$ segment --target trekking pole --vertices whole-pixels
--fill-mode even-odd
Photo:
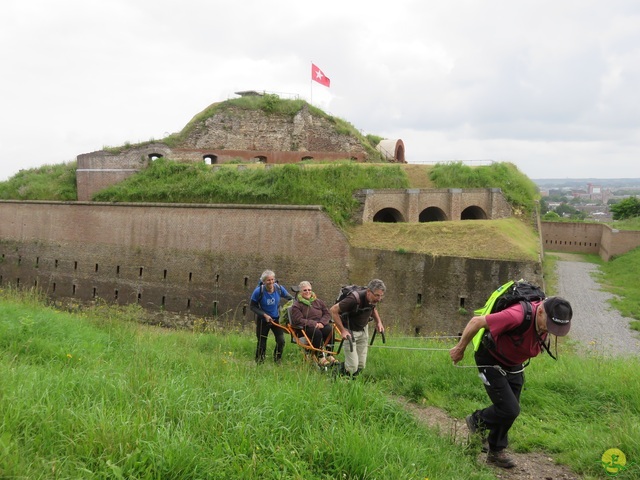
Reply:
[[[353,352],[353,345],[352,338],[350,335],[347,339],[349,344],[350,352]],[[344,336],[341,340],[337,351],[336,354],[339,354],[342,348],[342,346],[344,342]]]
[[[377,332],[378,332],[377,329],[374,329],[374,333],[373,334],[370,342],[370,346],[373,345]],[[382,337],[383,344],[386,344],[386,340],[384,332],[380,332]]]

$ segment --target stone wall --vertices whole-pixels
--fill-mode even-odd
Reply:
[[[608,225],[596,223],[564,222],[542,222],[542,245],[545,250],[576,253],[597,254],[605,261],[609,261],[614,255],[620,255],[640,246],[640,231],[621,231],[613,229]]]
[[[295,115],[268,114],[260,110],[246,110],[236,107],[230,107],[195,125],[179,147],[193,149],[263,150],[268,151],[312,151],[345,152],[352,154],[362,154],[364,150],[358,139],[348,134],[337,132],[334,123],[327,118],[311,115],[306,105]]]
[[[3,285],[36,286],[53,297],[74,298],[85,301],[99,297],[109,302],[128,303],[137,302],[146,307],[204,315],[232,315],[236,321],[244,323],[254,318],[246,307],[250,293],[257,283],[261,272],[267,268],[275,270],[286,287],[306,278],[318,285],[323,295],[334,296],[338,286],[349,282],[344,260],[348,257],[348,245],[344,236],[317,207],[285,207],[136,204],[101,204],[34,202],[0,202],[0,244],[2,259],[0,270]]]
[[[458,335],[473,315],[473,310],[480,308],[485,304],[487,298],[497,287],[511,279],[523,278],[543,286],[542,270],[538,262],[514,262],[427,255],[423,254],[352,248],[350,254],[350,277],[356,283],[364,283],[375,277],[383,278],[388,290],[380,309],[383,321],[390,326],[390,332],[429,335]]]
[[[366,284],[371,278],[382,278],[388,286],[388,293],[380,308],[384,321],[393,331],[455,334],[461,330],[473,309],[481,307],[492,289],[510,279],[523,277],[541,282],[539,264],[455,258],[351,248],[345,236],[318,207],[278,206],[125,204],[1,201],[0,206],[0,281],[2,286],[37,287],[52,297],[90,301],[98,299],[121,304],[138,303],[149,309],[219,318],[250,327],[254,318],[248,307],[249,296],[264,269],[273,269],[286,288],[303,280],[310,280],[319,296],[331,304],[341,286],[350,283]]]
[[[77,155],[77,188],[79,201],[89,201],[94,193],[106,187],[122,181],[132,174],[145,168],[155,158],[163,157],[180,162],[203,162],[223,164],[233,161],[259,161],[266,164],[293,163],[309,160],[340,160],[349,159],[362,162],[368,160],[368,154],[358,139],[349,134],[338,132],[330,119],[311,115],[306,106],[295,115],[267,114],[259,110],[245,110],[235,107],[230,107],[200,122],[194,124],[180,144],[172,148],[161,142],[152,142],[135,146],[125,147],[118,153],[100,151]]]
[[[442,215],[438,220],[461,220],[466,209],[475,209],[476,219],[490,219],[509,218],[512,213],[511,207],[504,197],[500,188],[488,189],[406,189],[362,190],[356,193],[356,197],[363,205],[359,213],[358,222],[372,222],[377,213],[384,209],[391,209],[397,212],[395,221],[412,222],[427,221],[422,217],[427,209],[436,211]]]

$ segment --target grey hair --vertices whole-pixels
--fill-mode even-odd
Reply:
[[[273,276],[275,279],[275,273],[271,270],[266,270],[261,274],[260,279],[263,283],[264,281],[267,277]]]
[[[383,281],[379,279],[372,279],[367,286],[367,289],[371,291],[381,290],[382,292],[386,292],[386,287]]]
[[[304,286],[309,286],[307,287],[312,288],[312,286],[310,282],[308,281],[301,281],[298,286],[298,287],[300,291],[302,290]]]

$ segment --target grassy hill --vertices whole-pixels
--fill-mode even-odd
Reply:
[[[473,220],[453,222],[405,223],[396,224],[382,223],[368,223],[346,229],[351,244],[357,247],[405,252],[425,253],[436,256],[447,256],[507,260],[524,260],[537,261],[540,257],[540,245],[539,238],[528,224],[516,218],[494,220]]]
[[[0,288],[0,409],[3,413],[0,459],[0,477],[9,478],[261,479],[461,479],[490,480],[496,476],[479,458],[480,443],[468,437],[463,427],[465,414],[488,404],[469,351],[460,369],[452,366],[447,351],[453,344],[451,339],[402,338],[389,333],[383,349],[378,341],[370,350],[367,368],[355,382],[319,373],[306,363],[297,347],[288,343],[281,365],[254,364],[255,335],[200,323],[194,331],[175,331],[138,324],[144,313],[138,305],[122,308],[100,305],[77,314],[53,310],[36,296]],[[557,363],[545,355],[533,360],[527,370],[527,386],[522,396],[522,413],[510,434],[510,448],[519,453],[539,453],[538,459],[552,458],[584,478],[605,478],[600,460],[605,450],[616,447],[627,455],[629,468],[619,478],[638,478],[640,449],[640,360],[587,354],[578,346],[563,341]],[[430,417],[434,407],[458,421],[446,430],[422,422],[412,413],[421,409]]]
[[[144,170],[122,182],[98,192],[92,200],[106,202],[220,203],[321,205],[336,224],[346,230],[355,245],[367,245],[372,248],[412,251],[440,255],[506,259],[536,259],[536,233],[529,225],[537,191],[534,184],[511,164],[500,163],[472,168],[458,163],[429,166],[390,164],[322,163],[306,162],[299,165],[276,165],[268,169],[261,164],[248,164],[241,170],[235,165],[225,165],[215,170],[204,164],[180,163],[160,158]],[[359,205],[352,195],[355,190],[393,188],[455,188],[500,188],[522,221],[474,221],[419,224],[383,224],[353,225],[352,218]],[[19,200],[75,200],[75,164],[64,164],[23,171],[0,185],[0,198]]]
[[[321,205],[337,226],[348,230],[353,242],[360,245],[369,234],[377,238],[374,248],[399,249],[442,255],[486,257],[488,250],[497,258],[530,258],[536,233],[528,227],[538,194],[535,184],[510,163],[497,163],[486,166],[471,167],[456,163],[427,166],[404,164],[391,164],[383,162],[359,164],[350,161],[325,163],[311,161],[293,165],[275,165],[267,170],[262,164],[244,163],[242,169],[228,164],[216,169],[202,163],[180,163],[163,158],[151,163],[148,168],[94,195],[93,201],[113,202],[216,203]],[[467,222],[463,225],[447,222],[452,225],[374,225],[354,226],[353,218],[359,206],[352,193],[357,190],[386,188],[500,188],[518,217],[524,221],[523,226],[507,222]],[[337,132],[357,138],[372,160],[382,160],[375,148],[382,138],[372,135],[364,136],[348,122],[331,116],[301,100],[285,100],[273,95],[243,97],[213,104],[198,114],[179,132],[157,141],[172,147],[180,147],[194,130],[200,128],[208,118],[226,110],[260,110],[266,114],[294,116],[304,107],[313,115],[326,119]],[[6,182],[0,182],[0,199],[71,201],[77,200],[75,162],[21,171]],[[105,149],[116,153],[134,146],[126,142],[124,146]],[[488,248],[496,234],[500,239],[500,248]],[[509,235],[508,230],[519,230],[518,235]],[[443,241],[425,240],[434,235]]]

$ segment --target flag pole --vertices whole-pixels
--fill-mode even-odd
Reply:
[[[310,82],[310,104],[313,105],[313,84],[313,62],[311,62],[312,64],[312,72]]]

